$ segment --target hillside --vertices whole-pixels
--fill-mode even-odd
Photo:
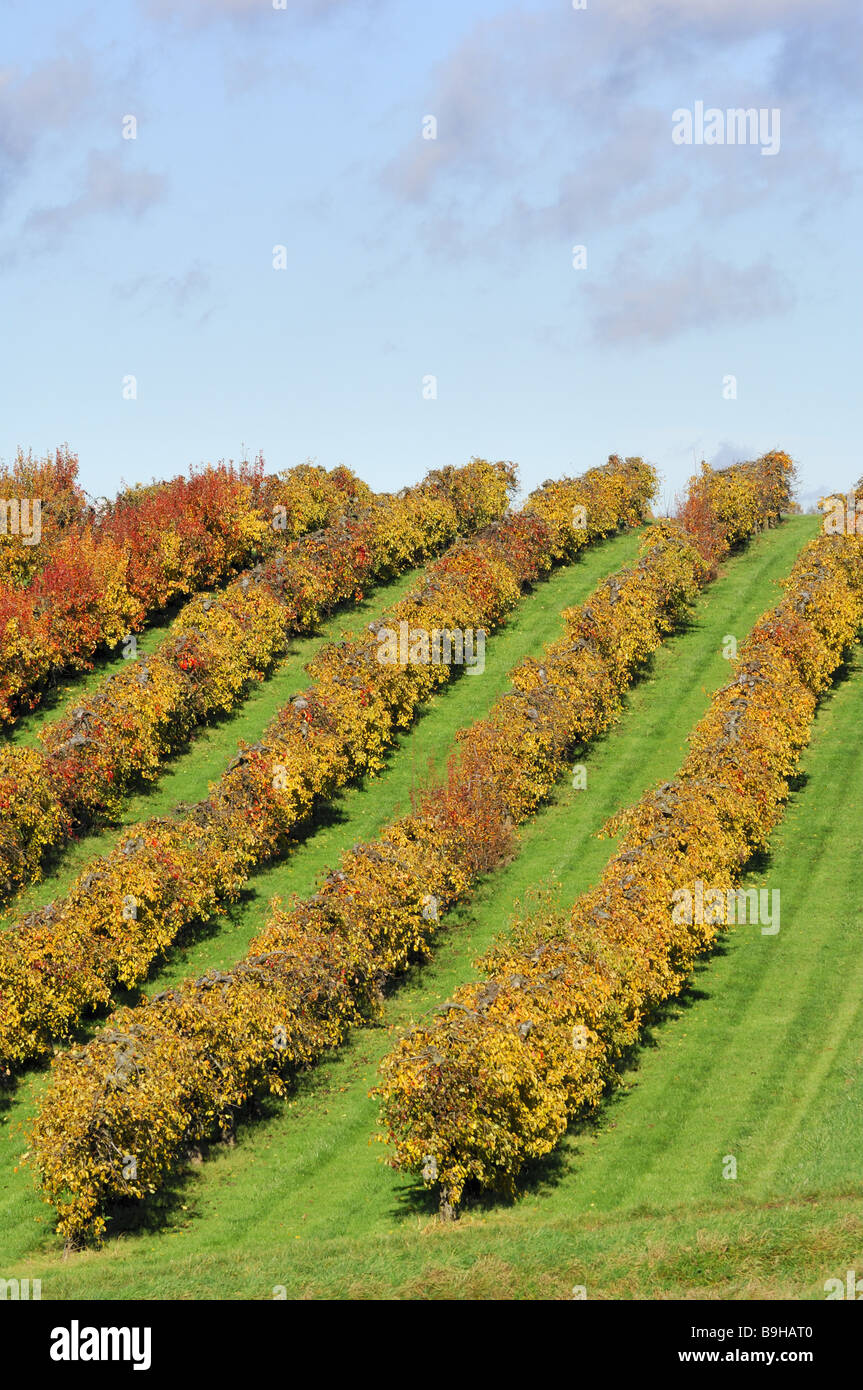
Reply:
[[[525,829],[516,860],[482,885],[469,908],[453,914],[430,965],[414,972],[389,1000],[384,1028],[356,1032],[342,1052],[307,1076],[289,1101],[239,1131],[237,1147],[214,1152],[136,1225],[104,1248],[59,1261],[55,1239],[38,1236],[39,1207],[25,1170],[13,1171],[21,1130],[42,1080],[24,1085],[5,1116],[1,1188],[6,1248],[18,1271],[51,1280],[52,1297],[270,1297],[276,1284],[293,1296],[569,1297],[572,1284],[588,1284],[591,1297],[817,1296],[835,1266],[843,1271],[861,1232],[857,1217],[851,1063],[859,1043],[859,856],[855,852],[862,777],[852,730],[860,717],[859,659],[822,705],[789,810],[771,851],[770,876],[782,886],[782,930],[775,940],[742,927],[699,971],[685,999],[657,1026],[624,1091],[533,1174],[521,1202],[471,1206],[455,1228],[438,1228],[431,1206],[380,1161],[382,1150],[370,1143],[377,1107],[367,1094],[393,1028],[445,1001],[475,955],[504,927],[513,901],[554,880],[566,899],[590,884],[613,846],[594,834],[611,812],[675,769],[688,731],[727,672],[720,648],[727,633],[743,638],[816,523],[796,517],[727,561],[722,577],[700,598],[694,622],[657,652],[648,675],[632,690],[623,721],[586,758],[589,791],[575,793],[566,783]],[[509,667],[554,634],[559,609],[584,597],[600,577],[627,559],[636,537],[623,535],[539,587],[490,646],[486,675],[436,697],[379,778],[340,797],[335,813],[282,864],[258,875],[227,926],[188,942],[150,984],[158,989],[188,973],[231,962],[262,923],[272,894],[306,893],[344,847],[373,833],[405,805],[431,763],[440,768],[456,730],[473,720],[498,695]],[[738,1181],[722,1181],[721,1159],[730,1152],[739,1157]],[[823,1005],[833,979],[843,982],[831,1009],[826,1038]]]

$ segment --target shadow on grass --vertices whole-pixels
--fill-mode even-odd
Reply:
[[[194,1172],[183,1167],[159,1196],[131,1207],[131,1215],[126,1213],[126,1206],[117,1209],[117,1221],[133,1221],[125,1229],[157,1229],[176,1212],[180,1196],[188,1194],[187,1185]],[[518,1183],[522,1190],[539,1192],[554,1185],[569,1165],[571,1157],[556,1149],[552,1154],[525,1169]],[[676,1017],[706,995],[691,988],[686,994],[671,1002],[652,1019],[639,1044],[622,1060],[621,1073],[635,1069],[639,1047],[658,1045],[652,1030],[666,1019]],[[346,823],[349,818],[335,800],[318,806],[303,829],[291,837],[289,850],[302,844],[321,827]],[[397,1214],[435,1213],[436,1205],[435,1195],[419,1188],[405,1186],[404,1202]],[[219,922],[192,924],[177,940],[179,949],[219,932]],[[237,1119],[241,1133],[246,1124],[283,1111],[283,1101],[263,1102]],[[240,916],[258,896],[252,882],[226,914]],[[583,1120],[570,1127],[573,1135],[594,1131],[601,1120]],[[700,624],[691,616],[676,628],[674,637],[682,636]],[[470,1205],[493,1206],[501,1200],[492,1196],[474,1197]],[[640,668],[637,679],[642,681],[654,666],[652,655]],[[409,731],[405,731],[387,754],[387,763],[398,752]],[[401,983],[410,985],[420,967],[416,966],[402,977]],[[127,995],[126,1003],[140,998],[140,990]],[[159,970],[155,965],[148,978],[150,983]],[[423,706],[411,726],[426,711]],[[590,748],[604,739],[590,741]],[[124,1228],[111,1224],[114,1232]],[[609,1104],[618,1103],[614,1096]]]
[[[147,780],[135,775],[123,788],[124,812],[117,821],[104,819],[80,824],[70,838],[46,851],[41,866],[43,880],[62,872],[73,846],[92,839],[94,855],[101,853],[95,842],[102,834],[121,836],[153,812],[153,802],[170,791],[172,782],[187,775],[187,770],[171,760],[185,757],[203,738],[226,729],[243,719],[248,698],[261,688],[260,681],[249,679],[238,694],[233,708],[226,711],[215,711],[169,749],[155,779]],[[266,679],[273,680],[280,668],[301,662],[281,694],[279,709],[311,684],[304,667],[317,653],[316,649],[303,653],[303,645],[338,643],[362,631],[362,618],[380,611],[381,591],[412,574],[413,570],[377,582],[372,593],[354,606],[347,600],[334,606],[313,630],[289,633],[285,649],[274,658],[265,671]],[[117,662],[116,656],[106,652],[95,672],[94,690],[101,676],[116,674],[107,668]],[[170,606],[159,617],[159,621],[169,625],[185,605],[185,599]],[[15,910],[15,898],[0,903],[0,919],[8,918]],[[53,692],[54,705],[74,703],[58,689]],[[326,627],[338,620],[347,625],[331,633]],[[43,704],[36,715],[42,724],[42,711],[49,712],[53,708]],[[37,748],[41,746],[33,731],[30,742]],[[525,597],[533,592],[533,586],[526,586]],[[244,741],[238,737],[237,748]],[[133,809],[128,803],[137,802]]]

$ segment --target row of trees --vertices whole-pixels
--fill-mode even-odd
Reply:
[[[261,679],[292,633],[310,630],[339,603],[360,597],[367,583],[385,579],[443,549],[461,531],[467,532],[507,506],[506,480],[498,473],[491,474],[491,491],[482,470],[491,465],[475,463],[462,470],[436,471],[422,484],[398,497],[372,494],[339,470],[334,478],[318,469],[300,474],[319,507],[337,513],[328,527],[279,548],[220,592],[195,596],[182,610],[157,650],[108,678],[64,715],[40,729],[41,750],[7,745],[0,750],[0,895],[17,890],[38,876],[46,853],[74,833],[117,816],[129,787],[156,778],[162,765],[205,720],[236,707],[252,680]],[[269,496],[296,496],[298,479],[295,474],[283,491],[268,485]],[[363,489],[363,510],[345,515],[348,498],[354,508]],[[476,493],[467,502],[464,484],[468,476]]]
[[[382,1064],[382,1117],[394,1164],[438,1186],[443,1213],[451,1213],[467,1185],[512,1192],[524,1164],[553,1150],[572,1118],[595,1108],[618,1077],[621,1063],[661,1004],[682,990],[696,957],[710,950],[720,925],[673,911],[676,893],[701,879],[724,892],[734,887],[754,853],[764,850],[782,809],[799,753],[807,741],[817,702],[863,624],[863,546],[857,538],[820,536],[805,547],[792,571],[783,600],[756,624],[734,671],[691,736],[689,754],[675,779],[651,791],[607,828],[626,833],[597,886],[577,900],[568,913],[544,908],[523,921],[480,962],[486,978],[457,990],[449,1007],[408,1033]]]
[[[307,463],[281,474],[266,475],[262,458],[253,463],[208,465],[166,482],[125,489],[115,499],[92,506],[78,483],[78,459],[65,448],[43,461],[22,455],[0,475],[0,502],[4,511],[0,531],[0,724],[12,724],[22,711],[35,707],[50,684],[68,672],[90,669],[95,653],[114,646],[167,605],[200,590],[222,583],[244,566],[269,555],[289,541],[362,507],[370,497],[369,489],[347,469],[325,470]],[[38,543],[32,543],[38,514]]]

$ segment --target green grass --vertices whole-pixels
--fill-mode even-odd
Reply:
[[[607,549],[589,554],[580,569],[559,572],[533,594],[487,646],[484,675],[464,678],[432,699],[413,728],[399,737],[382,776],[342,792],[318,816],[314,835],[283,860],[254,875],[244,896],[214,933],[205,928],[182,945],[153,977],[152,988],[162,990],[190,973],[233,965],[265,921],[272,898],[310,895],[321,878],[355,842],[373,839],[387,823],[410,809],[412,795],[443,771],[459,731],[473,724],[509,686],[509,671],[528,654],[535,654],[562,632],[561,609],[585,599],[604,575],[633,557],[639,538],[625,535],[614,541],[614,563]],[[652,671],[631,693],[625,726],[643,710],[650,723],[649,740],[662,740],[669,774],[683,758],[686,734],[730,669],[720,653],[724,635],[735,632],[739,640],[779,591],[771,586],[787,572],[800,545],[813,529],[807,518],[756,540],[751,550],[730,560],[725,575],[699,598],[696,621],[690,632],[675,637],[657,653]],[[509,872],[492,876],[468,909],[450,917],[461,937],[477,903],[488,900],[493,920],[505,923],[516,896],[553,876],[573,895],[596,877],[610,850],[607,842],[590,841],[591,832],[629,798],[622,778],[636,776],[644,760],[638,733],[622,754],[616,743],[597,743],[586,759],[590,796],[560,785],[546,808],[523,832],[521,854]],[[668,715],[679,682],[685,682],[695,701],[669,722]],[[585,828],[587,841],[578,860],[566,847],[578,824]],[[574,879],[570,871],[578,866],[587,872]]]
[[[803,518],[759,539],[701,599],[693,626],[658,652],[648,679],[632,690],[623,722],[587,755],[588,791],[563,786],[523,833],[520,855],[446,923],[432,964],[412,974],[388,1001],[383,1028],[355,1033],[344,1049],[305,1077],[289,1103],[267,1106],[267,1117],[242,1128],[236,1149],[217,1148],[161,1202],[100,1250],[59,1259],[46,1208],[41,1219],[28,1173],[11,1171],[42,1077],[23,1087],[0,1130],[0,1226],[5,1232],[2,1274],[40,1275],[45,1297],[266,1298],[279,1283],[294,1297],[570,1297],[573,1284],[585,1284],[591,1297],[818,1297],[825,1279],[863,1265],[859,1178],[860,929],[863,756],[860,740],[860,661],[823,704],[789,812],[755,881],[782,889],[782,930],[773,938],[743,926],[697,974],[689,994],[654,1028],[652,1043],[595,1125],[575,1128],[555,1155],[531,1173],[518,1204],[474,1206],[453,1228],[436,1224],[427,1198],[379,1162],[383,1150],[370,1143],[377,1105],[366,1095],[396,1027],[444,1001],[470,971],[470,961],[507,922],[514,900],[555,875],[565,902],[594,880],[613,845],[594,836],[610,813],[680,765],[687,733],[729,670],[720,653],[725,634],[741,637],[777,594],[773,585],[813,527]],[[256,883],[225,932],[193,941],[159,979],[234,959],[263,919],[268,891],[307,891],[343,846],[373,833],[404,802],[428,755],[438,767],[461,720],[456,701],[477,698],[486,678],[472,678],[437,700],[380,780],[341,799],[339,817]],[[738,1158],[737,1181],[720,1176],[726,1154]],[[548,585],[527,602],[517,621],[527,623]],[[501,656],[516,624],[491,646]],[[534,650],[549,639],[532,628]]]
[[[158,780],[128,798],[119,824],[82,837],[57,853],[43,880],[29,887],[5,908],[2,919],[9,923],[67,890],[92,858],[106,853],[127,833],[128,828],[151,816],[168,814],[179,802],[193,803],[206,796],[210,783],[216,780],[236,753],[239,740],[255,742],[278,709],[311,683],[305,667],[325,643],[339,639],[347,628],[359,630],[416,587],[420,571],[412,571],[369,593],[350,613],[340,612],[329,619],[314,637],[297,638],[266,680],[253,688],[242,705],[230,715],[197,731],[188,748],[162,767]],[[464,712],[463,722],[471,723],[507,685],[506,674],[514,663],[531,650],[537,623],[544,643],[561,628],[560,609],[586,597],[604,576],[636,557],[641,532],[624,533],[588,550],[575,565],[560,569],[515,611],[504,629],[488,638],[484,675],[462,678],[432,700],[424,713],[455,701],[451,709]],[[428,772],[425,758],[417,767],[415,742],[422,718],[415,729],[401,737],[391,760],[407,771],[405,798]],[[327,845],[326,822],[343,819],[340,800],[317,819],[321,845]]]
[[[505,626],[487,642],[485,673],[455,681],[430,701],[410,732],[401,736],[389,758],[385,775],[367,793],[357,788],[323,810],[316,825],[303,838],[303,849],[323,862],[332,848],[332,835],[348,821],[344,806],[365,806],[369,797],[376,808],[376,825],[361,832],[373,835],[388,805],[407,807],[412,790],[428,776],[428,758],[435,754],[440,766],[453,730],[478,718],[506,686],[509,669],[531,651],[538,636],[542,644],[562,632],[561,609],[585,599],[605,576],[636,558],[641,532],[624,532],[584,552],[575,564],[558,570],[526,597]],[[233,716],[201,731],[187,752],[164,768],[160,781],[128,804],[121,825],[78,842],[66,852],[61,867],[19,897],[7,912],[7,922],[66,891],[92,855],[107,852],[133,823],[149,815],[166,813],[179,801],[194,801],[205,795],[209,782],[217,777],[235,752],[239,738],[255,741],[276,709],[309,683],[304,667],[324,642],[340,637],[347,618],[342,614],[331,619],[316,637],[299,639],[269,681],[259,687]],[[227,915],[190,934],[161,969],[153,970],[153,984],[220,960],[228,965],[244,953],[248,940],[266,920],[270,898],[291,879],[291,858],[254,877],[242,899]],[[12,1146],[0,1143],[0,1192],[15,1156],[15,1146],[45,1078],[38,1074],[17,1090],[10,1109],[0,1098],[0,1125],[4,1124]],[[412,588],[418,579],[415,571],[369,595],[350,616],[358,629]],[[418,764],[416,747],[425,749]],[[81,1030],[84,1037],[94,1024]]]
[[[193,802],[207,795],[208,784],[218,778],[236,752],[241,738],[253,743],[280,707],[311,682],[304,667],[325,643],[339,639],[348,624],[363,625],[413,589],[422,571],[411,570],[393,581],[372,590],[348,612],[343,609],[324,621],[314,635],[292,638],[284,655],[275,663],[263,682],[251,684],[242,702],[230,714],[197,729],[187,747],[161,767],[159,778],[127,796],[119,824],[89,833],[60,847],[46,867],[45,877],[4,907],[3,919],[9,921],[65,892],[92,856],[106,854],[131,826],[151,816],[168,814],[180,801]],[[53,715],[41,710],[32,713],[28,727],[19,737],[36,747],[35,729]],[[120,656],[112,664],[118,667],[124,659]],[[76,687],[75,699],[80,699],[81,689]]]

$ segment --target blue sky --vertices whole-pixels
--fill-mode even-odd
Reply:
[[[702,456],[722,463],[782,446],[798,460],[804,501],[860,477],[860,109],[858,0],[658,0],[530,0],[513,6],[488,0],[285,0],[115,0],[109,7],[66,0],[4,0],[0,25],[0,458],[66,441],[79,453],[84,486],[102,495],[127,482],[170,476],[197,461],[263,453],[271,469],[313,458],[330,467],[343,461],[379,489],[403,485],[432,467],[478,455],[517,461],[524,488],[617,454],[640,454],[658,465],[670,499]],[[671,113],[694,105],[779,109],[781,142],[773,157],[756,145],[675,145]],[[273,269],[273,247],[286,247],[286,269]],[[136,117],[137,138],[123,139],[123,118]],[[423,119],[436,117],[437,139],[423,139]],[[573,268],[573,246],[587,247],[586,267]],[[135,376],[137,399],[123,399],[126,377]],[[423,380],[433,375],[438,395],[424,399]]]

